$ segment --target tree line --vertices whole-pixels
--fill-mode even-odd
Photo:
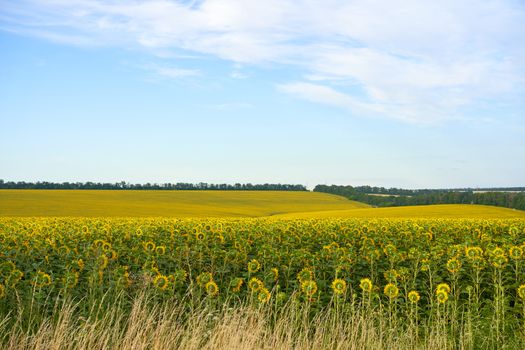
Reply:
[[[232,184],[212,184],[203,182],[197,183],[164,183],[160,184],[156,183],[134,184],[123,181],[114,183],[88,182],[64,182],[60,183],[43,181],[33,182],[18,181],[18,182],[0,180],[0,189],[67,189],[90,190],[242,190],[273,191],[307,191],[306,186],[295,184],[271,184],[267,183],[263,184],[240,183]]]
[[[314,192],[321,192],[334,194],[343,196],[349,199],[380,207],[405,206],[440,204],[477,204],[498,206],[525,210],[525,192],[516,192],[525,190],[525,188],[519,187],[508,189],[452,189],[430,190],[413,190],[393,189],[389,191],[378,190],[367,192],[372,187],[368,186],[352,187],[353,186],[322,185],[318,185],[314,188]],[[486,192],[476,192],[478,191],[488,191]]]
[[[340,195],[349,199],[380,207],[404,206],[442,204],[477,204],[498,206],[525,210],[525,187],[504,188],[460,189],[420,189],[412,190],[408,189],[360,186],[317,185],[313,191]],[[113,183],[91,182],[64,182],[60,183],[43,181],[33,182],[17,181],[19,182],[0,180],[0,189],[62,189],[93,190],[239,190],[248,191],[252,190],[263,191],[308,191],[304,185],[296,184],[266,184],[237,183],[233,184],[193,183],[156,183],[134,184],[124,181]]]
[[[424,194],[442,193],[455,192],[474,192],[472,193],[481,192],[525,192],[525,187],[516,187],[494,188],[495,187],[487,188],[462,188],[440,189],[412,189],[390,188],[379,187],[365,186],[353,186],[352,188],[357,192],[368,194],[381,194],[407,196],[412,196]]]

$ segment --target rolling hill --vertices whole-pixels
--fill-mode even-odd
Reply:
[[[488,218],[525,218],[525,211],[492,206],[476,205],[467,205],[446,204],[442,205],[409,206],[380,208],[356,208],[352,210],[335,210],[314,212],[302,213],[293,213],[278,215],[275,217],[292,219],[303,218],[406,218]]]
[[[121,217],[130,216],[134,217],[157,216],[184,217],[257,217],[288,213],[301,212],[339,210],[347,210],[370,207],[365,204],[348,200],[343,197],[324,193],[306,192],[271,191],[178,191],[116,190],[0,190],[0,216],[81,216],[88,217],[103,216]]]

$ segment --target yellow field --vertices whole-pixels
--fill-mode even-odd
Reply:
[[[381,208],[372,208],[366,204],[348,200],[339,196],[315,192],[258,191],[148,191],[86,190],[0,190],[0,216],[67,216],[90,217],[150,217],[154,216],[173,217],[257,217],[270,216],[287,219],[304,218],[367,218],[374,217],[393,218],[398,217],[421,218],[525,218],[525,211],[490,206],[474,205],[437,205]]]
[[[0,216],[72,216],[95,217],[145,217],[149,216],[192,217],[260,217],[286,213],[337,210],[344,210],[369,207],[362,203],[351,201],[339,196],[314,192],[254,191],[155,191],[81,190],[0,190]]]
[[[275,217],[284,218],[296,219],[305,218],[370,218],[374,217],[381,218],[474,218],[525,218],[525,211],[511,209],[492,206],[476,205],[463,205],[450,204],[446,205],[409,206],[403,207],[373,208],[358,208],[350,210],[336,210],[302,213],[294,213],[279,215]]]

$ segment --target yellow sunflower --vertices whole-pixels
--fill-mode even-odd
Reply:
[[[261,288],[258,292],[257,299],[262,303],[267,303],[270,299],[271,295],[267,288]]]
[[[441,304],[445,303],[448,299],[449,298],[449,294],[444,290],[437,290],[436,292],[436,296],[439,303]]]
[[[369,278],[365,278],[360,280],[360,287],[363,291],[368,293],[372,291],[373,286],[372,282]]]
[[[420,296],[418,292],[416,291],[410,291],[408,294],[408,298],[411,303],[416,303],[420,300]]]
[[[249,263],[248,261],[248,272],[251,273],[255,273],[260,270],[261,266],[261,265],[256,259],[252,259]]]
[[[150,241],[143,243],[144,250],[147,252],[151,252],[155,250],[155,243],[151,241]]]
[[[331,287],[334,293],[338,295],[340,295],[344,294],[347,288],[347,285],[345,280],[337,278],[332,282]]]
[[[309,281],[313,279],[313,273],[311,269],[309,268],[304,268],[298,273],[297,277],[298,281],[302,284],[304,282]]]
[[[447,294],[450,293],[451,289],[449,285],[446,283],[440,283],[436,288],[436,294],[439,291],[445,291]]]
[[[447,270],[451,273],[458,273],[461,268],[461,262],[455,257],[448,260],[446,266]]]
[[[36,275],[34,276],[33,280],[33,284],[38,287],[43,287],[48,286],[51,284],[52,280],[51,276],[48,274],[42,271],[38,271]]]
[[[518,287],[517,292],[518,296],[522,299],[525,300],[525,284],[523,284]]]
[[[522,258],[523,254],[523,250],[518,246],[512,246],[509,250],[509,256],[514,260],[518,260]]]
[[[213,281],[210,281],[206,284],[205,288],[208,295],[212,297],[215,296],[219,293],[219,289],[217,284]]]
[[[264,285],[262,281],[255,277],[252,277],[248,283],[248,287],[254,292],[256,292],[260,290],[260,289],[264,287]]]
[[[164,255],[166,251],[166,250],[165,246],[157,246],[155,249],[156,254],[159,255]]]
[[[153,279],[153,283],[155,287],[161,290],[166,290],[169,285],[169,280],[167,276],[162,275],[158,275]]]
[[[318,288],[316,282],[312,280],[308,280],[310,281],[305,281],[302,283],[301,284],[301,290],[307,295],[311,297],[312,296],[316,293]]]
[[[391,299],[393,299],[397,297],[399,293],[399,290],[397,286],[392,283],[388,283],[384,288],[384,294],[390,298]]]

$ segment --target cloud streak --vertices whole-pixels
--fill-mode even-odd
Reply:
[[[257,1],[253,0],[153,1],[18,0],[3,2],[0,17],[0,28],[65,44],[118,46],[124,48],[137,47],[152,53],[204,55],[248,67],[265,67],[269,65],[289,66],[302,74],[293,82],[275,81],[278,90],[311,101],[343,108],[353,115],[389,118],[406,122],[423,123],[464,118],[464,110],[488,101],[504,99],[509,104],[525,94],[525,7],[517,0],[460,1],[446,0],[438,2],[415,0],[384,1],[372,0],[355,1],[277,0]],[[197,75],[200,69],[197,61],[195,69],[173,69],[158,71],[162,75],[177,78]]]

